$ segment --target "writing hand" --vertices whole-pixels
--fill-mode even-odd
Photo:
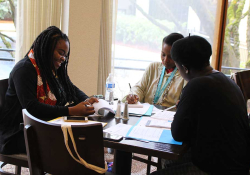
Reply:
[[[128,102],[128,104],[136,104],[139,100],[139,99],[138,95],[134,94],[131,94],[127,95],[126,99]]]

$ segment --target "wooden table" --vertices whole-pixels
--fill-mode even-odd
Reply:
[[[160,158],[172,160],[176,160],[183,156],[186,151],[187,151],[189,147],[187,143],[183,143],[183,145],[177,145],[161,143],[153,142],[146,143],[144,142],[133,140],[127,140],[123,139],[123,140],[119,142],[115,142],[104,140],[104,146],[106,147],[115,149],[114,165],[113,168],[115,172],[116,173],[122,175],[127,175],[131,174],[132,153],[136,153],[141,154],[152,156]],[[114,114],[110,113],[109,113],[103,117],[95,118],[91,118],[97,121],[105,122],[109,123],[105,127],[105,129],[110,127],[119,123],[123,123],[131,125],[135,125],[140,118],[141,117],[136,117],[130,116],[129,120],[125,121],[121,119],[116,119],[114,118]]]

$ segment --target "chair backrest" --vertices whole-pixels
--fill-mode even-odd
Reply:
[[[6,93],[8,88],[8,79],[4,79],[0,80],[0,113],[1,111],[1,110],[4,104],[5,98]]]
[[[25,127],[24,130],[26,146],[30,171],[31,175],[35,175],[44,174],[44,172],[57,175],[82,174],[92,174],[94,175],[98,173],[85,167],[85,166],[75,161],[70,155],[68,151],[65,146],[63,133],[60,125],[43,121],[36,118],[28,113],[26,109],[23,109],[23,114]],[[104,155],[103,136],[103,129],[101,123],[90,125],[72,125],[72,129],[78,153],[84,160],[90,164],[103,168],[105,167]],[[69,146],[74,156],[77,157],[73,148],[72,143],[69,138]]]
[[[250,99],[250,70],[246,70],[248,71],[236,72],[233,78],[236,83],[240,88],[241,89],[246,102],[247,102],[248,99]]]

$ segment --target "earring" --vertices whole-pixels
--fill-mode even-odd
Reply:
[[[184,69],[186,74],[190,73],[189,72],[187,68],[183,65],[182,66]]]

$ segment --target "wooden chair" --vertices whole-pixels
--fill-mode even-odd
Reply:
[[[25,125],[24,130],[27,153],[30,171],[30,175],[39,175],[45,172],[55,175],[82,174],[100,174],[96,172],[87,168],[83,165],[75,161],[70,155],[65,145],[64,140],[63,131],[62,133],[61,125],[53,123],[46,122],[42,120],[36,118],[30,114],[29,114],[26,109],[23,110],[24,122]],[[104,156],[103,135],[103,129],[101,123],[90,125],[73,125],[72,129],[78,153],[84,160],[90,164],[100,167],[104,168],[105,166]],[[69,138],[69,146],[71,150],[75,157],[77,157],[73,148],[71,140]]]
[[[247,102],[248,99],[250,99],[250,70],[246,70],[248,71],[236,72],[236,73],[231,76],[233,77],[231,77],[240,88],[241,89],[246,102]]]
[[[0,154],[0,174],[5,175],[9,175],[12,173],[7,172],[2,169],[6,164],[10,164],[15,165],[15,173],[13,174],[21,174],[21,167],[28,167],[28,163],[27,156],[26,154],[20,154],[8,155]],[[1,114],[1,110],[4,104],[5,99],[5,95],[8,87],[8,79],[2,79],[4,80],[0,80],[0,112]]]

